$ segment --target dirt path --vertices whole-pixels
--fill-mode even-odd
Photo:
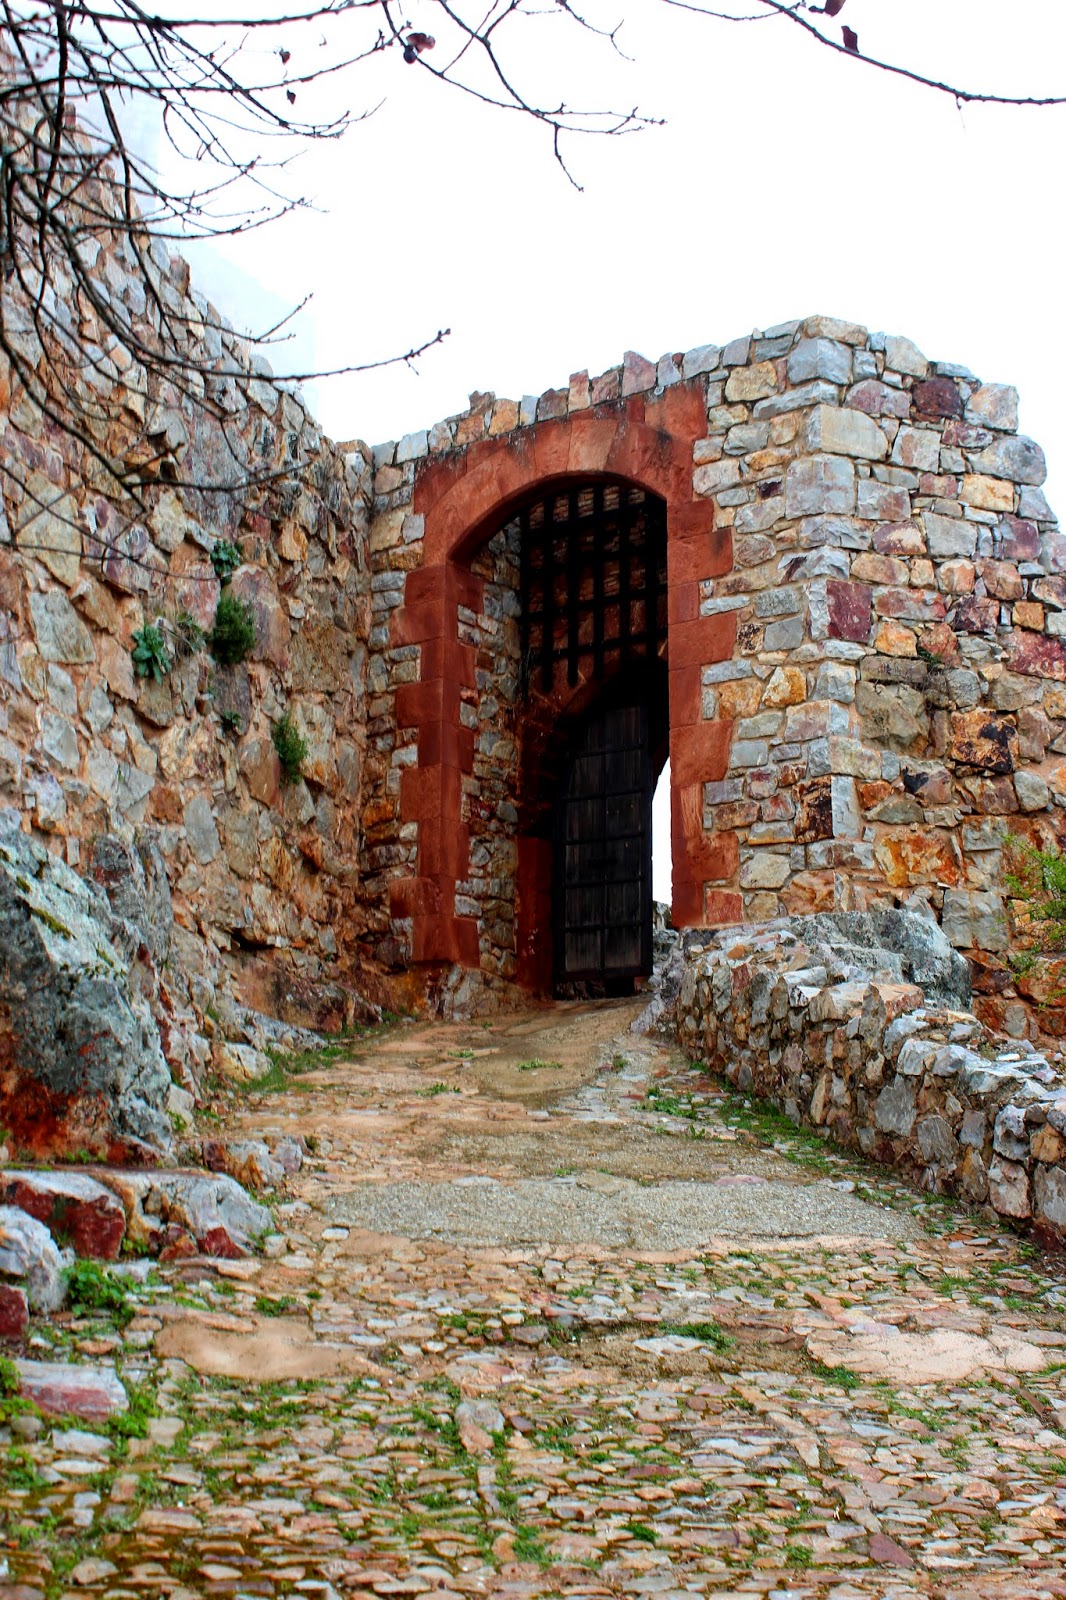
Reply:
[[[916,1193],[745,1104],[653,1042],[629,1033],[635,1005],[563,1006],[490,1026],[402,1025],[341,1061],[229,1109],[226,1138],[302,1135],[311,1155],[276,1203],[278,1229],[261,1260],[173,1263],[139,1292],[136,1315],[122,1333],[90,1320],[65,1335],[87,1355],[109,1352],[145,1383],[146,1435],[121,1446],[41,1433],[28,1441],[38,1484],[10,1474],[0,1507],[13,1531],[0,1600],[33,1600],[32,1592],[215,1594],[600,1596],[764,1595],[777,1600],[1008,1600],[1066,1593],[1066,1276],[992,1223]]]

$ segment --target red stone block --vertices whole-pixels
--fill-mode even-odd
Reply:
[[[871,626],[871,589],[868,585],[842,580],[829,579],[826,584],[830,638],[862,643],[868,642]]]
[[[985,597],[966,596],[958,601],[952,612],[951,625],[956,632],[978,633],[993,632],[997,629],[999,620],[999,601]],[[1039,641],[1039,636],[1025,633],[1024,638]],[[1041,668],[1033,668],[1040,675],[1054,676],[1054,673],[1044,674]],[[1023,673],[1028,669],[1019,665],[1013,669]],[[1058,645],[1058,641],[1047,641]]]
[[[0,1174],[0,1203],[16,1207],[45,1225],[60,1245],[70,1245],[79,1257],[114,1261],[118,1256],[125,1233],[126,1221],[124,1206],[112,1192],[84,1174],[61,1172],[8,1172]]]
[[[693,579],[682,581],[670,581],[668,589],[668,629],[671,642],[674,629],[679,625],[695,622],[699,620],[700,595],[698,582]]]
[[[437,915],[440,911],[440,888],[438,883],[428,878],[420,877],[394,881],[390,886],[390,916],[398,919],[418,916]]]
[[[247,1250],[234,1240],[225,1227],[219,1225],[205,1231],[199,1238],[197,1242],[201,1253],[212,1258],[225,1259],[240,1259],[248,1254]]]
[[[648,394],[644,401],[645,421],[649,426],[667,433],[677,440],[692,442],[706,435],[705,393],[702,381],[695,379],[666,388],[661,395]]]
[[[671,669],[669,676],[669,719],[671,728],[678,728],[699,722],[702,718],[702,685],[700,668],[694,665]]]
[[[409,727],[418,727],[435,720],[439,720],[444,713],[443,689],[440,682],[420,681],[402,684],[397,688],[395,703],[396,726],[400,728]]]
[[[942,377],[916,382],[911,393],[912,407],[917,416],[932,419],[962,418],[963,412],[963,403],[957,386],[951,379]]]
[[[451,916],[416,918],[413,931],[413,960],[422,963],[455,963],[468,968],[477,968],[480,958],[477,925],[474,919]]]
[[[1015,631],[1008,640],[1008,663],[1012,671],[1027,675],[1050,678],[1057,681],[1066,681],[1066,644],[1059,638],[1045,636],[1027,631]]]
[[[736,612],[724,612],[686,622],[679,622],[670,626],[668,644],[670,669],[712,664],[731,659],[735,652],[737,633]]]
[[[675,866],[672,887],[671,917],[675,926],[679,928],[696,927],[701,925],[703,916],[703,886],[692,879],[679,877]]]
[[[27,1298],[24,1290],[16,1286],[8,1284],[0,1284],[0,1339],[15,1340],[20,1339],[27,1325],[29,1315]]]
[[[671,782],[678,791],[689,785],[717,781],[723,778],[727,769],[733,722],[719,720],[702,722],[683,729],[672,729],[670,745],[671,759]]]
[[[730,925],[743,920],[743,900],[739,892],[708,888],[704,900],[704,909],[705,925],[710,926]]]

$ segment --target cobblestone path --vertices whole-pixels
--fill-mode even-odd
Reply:
[[[82,1360],[115,1359],[138,1404],[120,1429],[54,1427],[32,1414],[13,1415],[1,1503],[0,1600],[62,1595],[435,1596],[768,1596],[775,1600],[1027,1600],[1066,1595],[1066,1275],[1061,1264],[979,1216],[950,1207],[806,1138],[628,1030],[634,1006],[565,1007],[493,1026],[404,1025],[357,1045],[351,1057],[227,1106],[220,1137],[303,1135],[311,1155],[275,1205],[278,1227],[261,1260],[172,1262],[134,1280],[133,1317],[121,1328],[104,1312],[56,1322],[38,1336]]]

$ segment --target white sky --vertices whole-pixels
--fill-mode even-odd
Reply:
[[[963,363],[985,380],[1018,384],[1023,426],[1048,452],[1051,503],[1066,480],[1062,360],[1065,109],[958,108],[950,99],[826,52],[785,19],[740,26],[693,17],[650,0],[586,0],[585,14],[603,25],[626,19],[619,38],[632,63],[574,35],[558,14],[512,25],[514,68],[569,102],[636,106],[668,123],[624,139],[572,139],[567,151],[584,190],[576,193],[555,164],[544,129],[464,100],[388,51],[344,82],[353,108],[384,100],[377,113],[337,143],[315,146],[288,177],[322,207],[243,241],[189,251],[197,282],[241,328],[267,324],[312,289],[293,347],[277,353],[275,369],[319,367],[393,354],[450,325],[452,336],[418,365],[316,384],[307,391],[318,419],[333,438],[390,439],[463,409],[474,388],[516,397],[563,384],[575,369],[605,370],[629,347],[653,358],[819,311],[913,338],[930,358]],[[1047,0],[849,0],[841,18],[858,31],[862,48],[969,87],[1024,94],[1066,93],[1066,4]],[[412,0],[406,14],[414,26],[435,32],[434,0]]]

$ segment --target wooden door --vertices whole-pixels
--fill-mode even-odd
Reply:
[[[556,841],[556,980],[611,981],[649,973],[651,966],[651,821],[652,777],[648,710],[644,704],[609,708],[590,721],[572,757],[564,783],[558,814]]]

